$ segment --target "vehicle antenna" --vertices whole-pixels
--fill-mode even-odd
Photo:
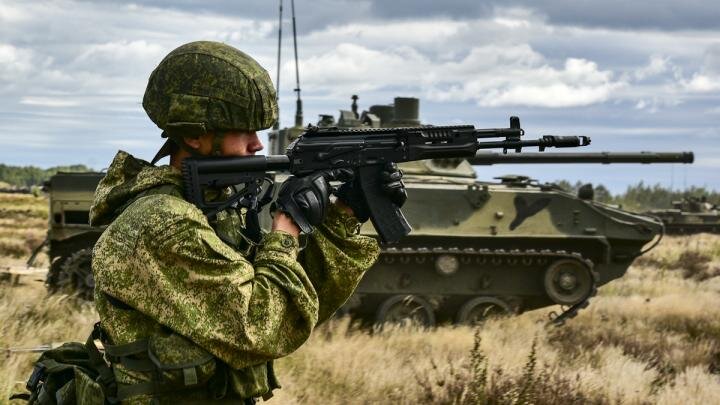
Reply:
[[[295,126],[300,128],[303,124],[303,116],[301,94],[299,74],[298,53],[297,41],[296,36],[296,22],[295,13],[294,0],[291,0],[292,16],[293,37],[294,53],[295,59],[296,81],[296,87],[294,90],[297,94],[296,108],[295,121]]]
[[[279,107],[280,83],[281,57],[282,24],[283,0],[279,0],[279,12],[278,35],[277,58],[277,65],[276,88],[276,100]],[[279,130],[280,126],[280,117],[278,113],[278,118],[274,124],[273,127],[274,130]]]

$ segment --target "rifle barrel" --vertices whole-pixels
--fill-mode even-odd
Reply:
[[[473,165],[514,164],[550,164],[554,163],[565,164],[598,164],[635,163],[645,164],[662,163],[694,163],[694,152],[644,152],[609,152],[587,153],[552,153],[548,152],[540,153],[505,154],[492,152],[478,152],[474,157],[467,160]]]

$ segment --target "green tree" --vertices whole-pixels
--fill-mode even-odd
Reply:
[[[57,166],[46,169],[42,169],[34,166],[13,166],[0,164],[0,181],[18,187],[29,187],[41,185],[53,175],[59,172],[85,172],[92,171],[92,169],[84,165]]]

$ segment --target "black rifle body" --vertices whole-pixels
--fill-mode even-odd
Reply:
[[[259,198],[267,172],[282,171],[301,176],[319,171],[337,168],[352,168],[357,175],[371,214],[371,219],[382,242],[393,244],[412,231],[399,208],[386,197],[382,189],[380,174],[386,164],[440,158],[472,157],[479,149],[501,149],[505,152],[510,149],[520,152],[523,147],[538,147],[541,151],[548,147],[575,147],[589,144],[589,137],[547,135],[535,140],[522,140],[523,131],[516,117],[511,117],[509,128],[489,129],[475,129],[472,125],[368,129],[344,129],[309,127],[301,136],[288,146],[287,155],[232,157],[187,158],[183,160],[183,173],[186,198],[200,208],[209,216],[236,203],[251,210],[259,210],[271,197],[267,191]],[[240,185],[245,185],[232,199],[221,202],[207,202],[203,197],[204,187],[218,188]],[[481,141],[488,138],[503,138],[499,140]]]

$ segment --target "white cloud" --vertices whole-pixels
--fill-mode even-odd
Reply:
[[[596,63],[587,60],[570,58],[565,61],[564,67],[560,69],[550,66],[528,47],[522,47],[512,52],[516,57],[507,59],[508,54],[497,48],[497,58],[488,58],[494,61],[492,68],[464,78],[460,77],[457,83],[452,86],[450,91],[437,90],[432,92],[433,96],[443,99],[456,99],[475,100],[481,106],[493,107],[518,105],[544,107],[561,107],[582,106],[606,101],[614,89],[620,87],[622,83],[612,81],[612,72],[599,70]],[[472,65],[467,58],[464,62]],[[473,70],[466,67],[462,70]]]
[[[23,75],[32,70],[33,66],[32,59],[33,59],[33,55],[32,51],[16,47],[10,44],[6,44],[0,43],[0,80],[10,80],[14,79],[19,75]]]
[[[331,50],[323,54],[306,58],[302,61],[303,77],[304,86],[318,90],[329,90],[337,94],[348,94],[351,89],[364,90],[372,90],[391,85],[407,86],[417,83],[419,75],[426,71],[430,61],[411,48],[403,47],[387,50],[371,49],[357,44],[341,43]],[[293,68],[292,63],[288,62],[284,67],[283,71],[288,73],[284,77],[293,77],[289,74]]]
[[[134,41],[123,40],[97,44],[91,44],[76,58],[76,62],[86,62],[91,61],[99,65],[106,63],[121,63],[126,66],[129,61],[140,59],[144,60],[151,59],[156,59],[163,56],[163,48],[157,44],[151,44],[144,40],[136,40]]]
[[[708,92],[712,92],[720,90],[720,76],[715,77],[706,75],[705,74],[695,73],[689,81],[684,81],[682,84],[685,89],[691,92],[704,93]]]
[[[427,47],[434,44],[446,44],[447,40],[467,31],[471,26],[470,22],[456,21],[445,19],[434,19],[430,20],[410,21],[395,21],[391,23],[359,23],[340,25],[332,25],[324,29],[314,31],[303,39],[311,44],[318,43],[328,44],[330,40],[336,42],[349,42],[369,46],[379,46],[390,41],[394,44],[403,44],[407,46],[420,46]]]
[[[600,70],[595,62],[568,57],[562,68],[554,68],[537,52],[527,45],[507,46],[490,45],[472,48],[464,58],[458,61],[440,61],[431,59],[412,48],[405,47],[377,50],[354,44],[340,44],[328,53],[303,60],[303,70],[311,72],[305,76],[305,82],[312,87],[342,93],[396,86],[417,88],[437,100],[472,100],[483,106],[493,107],[515,105],[550,107],[582,106],[605,101],[622,83],[612,79],[612,72]]]
[[[647,65],[635,70],[634,77],[638,80],[643,80],[647,78],[653,77],[666,72],[669,67],[669,62],[668,58],[658,55],[653,55]]]
[[[0,24],[6,24],[15,23],[30,18],[29,14],[25,11],[19,7],[8,4],[0,3]]]
[[[677,97],[673,97],[666,94],[662,96],[652,96],[638,100],[635,105],[635,109],[645,111],[649,113],[654,114],[664,109],[675,107],[682,104],[682,100]]]
[[[531,25],[530,21],[522,19],[507,18],[501,17],[497,17],[492,20],[496,23],[502,26],[513,29],[527,28]]]
[[[75,101],[61,98],[45,97],[24,97],[20,100],[20,104],[34,106],[55,108],[62,107],[73,107],[79,104]]]

